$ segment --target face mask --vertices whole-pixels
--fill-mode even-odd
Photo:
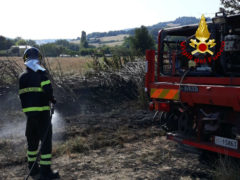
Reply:
[[[43,71],[47,70],[41,66],[39,60],[37,59],[31,59],[29,60],[28,60],[24,63],[27,67],[36,72],[39,70]]]

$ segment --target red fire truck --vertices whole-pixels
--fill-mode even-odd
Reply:
[[[206,22],[203,16],[199,24],[177,27],[161,29],[158,34],[158,48],[156,58],[154,50],[148,50],[146,53],[147,64],[145,82],[145,90],[148,94],[151,100],[149,104],[150,109],[160,112],[160,124],[164,127],[167,132],[167,138],[189,146],[230,156],[240,158],[240,22],[240,15],[228,15],[218,12],[211,22]]]

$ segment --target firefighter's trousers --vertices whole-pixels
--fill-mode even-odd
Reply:
[[[48,111],[41,111],[43,112],[39,112],[36,116],[33,116],[27,117],[26,132],[25,134],[27,138],[28,148],[27,155],[28,157],[29,167],[32,166],[32,165],[37,158],[39,142],[41,141],[42,145],[40,160],[39,165],[40,163],[41,169],[49,169],[51,165],[51,160],[52,154],[51,156],[52,148],[52,128],[50,116],[50,112]],[[48,132],[45,131],[49,130],[48,131]]]

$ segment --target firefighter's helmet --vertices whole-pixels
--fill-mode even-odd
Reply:
[[[35,47],[31,47],[31,48],[26,49],[23,55],[23,58],[24,62],[29,59],[39,59],[41,62],[42,58],[42,55],[40,51],[36,48]]]

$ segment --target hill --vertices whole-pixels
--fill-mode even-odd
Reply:
[[[191,17],[180,17],[174,20],[175,21],[160,22],[151,26],[147,26],[148,29],[150,33],[154,36],[157,34],[155,33],[159,31],[159,29],[170,26],[179,26],[191,24],[199,23],[200,19],[199,18]],[[87,35],[87,38],[91,39],[92,38],[98,38],[110,36],[116,36],[120,34],[126,34],[133,35],[134,33],[135,28],[130,28],[132,29],[119,30],[115,31],[103,32],[97,32],[91,33]],[[207,19],[209,19],[208,17]]]
[[[87,35],[87,39],[90,45],[93,45],[97,47],[105,45],[110,46],[121,45],[123,42],[125,37],[127,37],[134,34],[135,28],[130,28],[128,29],[120,30],[105,32],[94,32]],[[199,23],[200,19],[195,17],[180,17],[172,21],[160,22],[151,26],[147,26],[148,29],[150,33],[154,38],[156,41],[157,39],[157,35],[159,30],[166,27],[183,26],[183,25],[194,24]],[[43,40],[36,40],[37,45],[38,44],[44,44],[54,42],[58,39],[45,39]],[[79,44],[80,42],[80,38],[78,38],[73,40],[67,39],[72,43]],[[210,17],[205,19],[210,20]]]
[[[130,28],[132,29],[119,30],[115,31],[103,32],[96,32],[88,34],[87,37],[89,44],[97,47],[105,45],[107,46],[111,46],[120,45],[123,43],[124,39],[124,37],[127,37],[134,34],[135,28]],[[155,40],[156,42],[157,40],[158,31],[163,28],[168,27],[181,26],[186,25],[199,23],[200,19],[193,17],[180,17],[174,20],[175,21],[160,22],[151,26],[147,26],[148,30]],[[75,40],[77,41],[73,41],[74,43],[78,42],[79,44],[79,40]],[[209,20],[209,18],[206,19]]]

